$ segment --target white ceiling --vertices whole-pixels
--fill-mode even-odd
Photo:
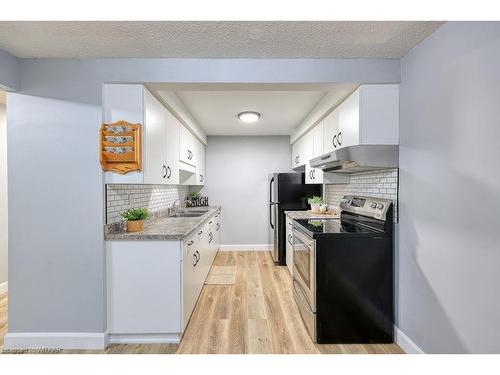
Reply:
[[[5,50],[18,57],[31,58],[156,57],[202,58],[400,58],[442,24],[441,22],[413,22],[401,21],[367,22],[363,21],[287,22],[251,22],[247,21],[219,22],[162,22],[158,21],[150,22],[36,22],[2,21],[0,25],[0,48]]]
[[[208,135],[289,135],[313,109],[327,92],[321,89],[300,91],[296,86],[294,91],[270,90],[271,89],[255,91],[255,86],[248,86],[240,85],[217,91],[208,91],[206,87],[204,91],[175,91],[176,95],[193,117]],[[262,116],[258,122],[251,124],[245,124],[238,119],[237,114],[243,111],[258,111]],[[328,90],[338,92],[340,97],[345,96],[357,86],[348,84],[328,85]],[[162,96],[162,90],[157,90],[158,95]],[[162,88],[159,84],[156,88]]]

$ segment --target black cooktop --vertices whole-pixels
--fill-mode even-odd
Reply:
[[[337,219],[329,218],[327,219],[299,219],[295,221],[313,236],[319,234],[334,234],[345,233],[370,234],[383,232],[383,230],[365,225],[361,222],[357,222],[352,220]]]

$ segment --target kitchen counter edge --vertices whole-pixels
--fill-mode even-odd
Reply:
[[[182,241],[190,236],[200,227],[205,224],[208,220],[221,211],[221,206],[211,206],[207,207],[193,207],[185,209],[188,210],[199,210],[208,208],[208,212],[196,218],[175,218],[164,216],[146,221],[144,225],[144,230],[140,232],[123,232],[105,233],[104,238],[105,241],[129,241],[152,240],[173,240]]]

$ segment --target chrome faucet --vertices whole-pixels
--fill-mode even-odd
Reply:
[[[176,199],[173,203],[172,205],[171,212],[176,213],[181,206],[182,206],[182,202],[181,199]],[[177,208],[176,203],[179,202],[179,204]]]

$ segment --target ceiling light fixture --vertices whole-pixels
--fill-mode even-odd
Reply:
[[[252,123],[257,121],[260,119],[261,115],[259,112],[251,111],[246,111],[238,114],[238,118],[243,122],[248,123]]]

